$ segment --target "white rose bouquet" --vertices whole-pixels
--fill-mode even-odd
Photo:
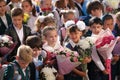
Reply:
[[[15,44],[13,42],[11,37],[7,35],[0,35],[0,56],[3,56],[7,54],[11,53],[15,46]]]

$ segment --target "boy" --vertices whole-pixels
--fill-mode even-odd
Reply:
[[[102,62],[104,62],[102,58],[99,54],[100,53],[96,54],[97,53],[93,54],[94,53],[91,54],[93,62],[92,60],[88,65],[88,71],[89,79],[92,80],[107,80],[106,74],[108,74],[108,73],[105,68],[103,64],[105,64]],[[91,18],[89,23],[91,31],[92,31],[91,39],[93,42],[94,44],[96,42],[98,35],[102,30],[103,26],[102,20],[101,19],[97,17],[92,17],[94,18]]]
[[[31,63],[29,64],[30,70],[31,75],[30,73],[30,79],[33,80],[39,80],[40,79],[39,74],[39,68],[42,64],[42,57],[40,55],[42,45],[42,41],[38,36],[34,35],[32,36],[28,36],[26,40],[26,44],[32,48],[33,50],[33,59]]]
[[[10,14],[9,16],[6,12],[6,4],[5,0],[0,0],[0,35],[3,35],[4,34],[6,29],[7,29],[10,24],[12,24],[12,20],[10,16]]]
[[[15,56],[17,51],[17,48],[22,44],[24,44],[25,39],[26,41],[27,36],[31,35],[31,31],[30,28],[25,25],[22,24],[23,18],[23,10],[20,8],[13,8],[11,13],[13,24],[12,23],[6,31],[5,34],[11,36],[13,40],[13,42],[15,42],[17,44],[15,49],[11,55],[11,57]]]
[[[113,15],[107,14],[103,16],[105,17],[102,18],[103,24],[103,28],[105,29],[109,28],[112,32],[114,28],[114,20],[112,16]]]
[[[89,26],[89,21],[91,17],[97,17],[101,18],[102,17],[103,9],[103,5],[98,1],[94,1],[92,2],[91,2],[88,4],[87,11],[89,15],[90,16],[87,16],[83,21],[87,24],[85,25]]]
[[[32,60],[32,55],[33,51],[30,47],[25,45],[21,45],[18,49],[17,52],[16,60],[9,64],[8,65],[5,71],[3,80],[30,80],[30,76],[28,75],[30,75],[28,66],[29,64]]]

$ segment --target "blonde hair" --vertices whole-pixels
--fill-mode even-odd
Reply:
[[[28,63],[30,63],[32,61],[32,57],[33,51],[29,46],[25,45],[21,45],[18,49],[17,51],[17,55],[19,58],[19,59],[24,61]]]
[[[35,23],[37,30],[35,31],[39,32],[40,29],[46,27],[44,26],[49,26],[49,24],[52,24],[50,26],[56,26],[55,20],[51,17],[45,17],[43,21],[43,22],[39,20],[39,19],[38,17],[36,21],[35,22]]]
[[[120,12],[116,13],[116,18],[119,22],[120,20]]]
[[[57,31],[56,27],[54,26],[46,26],[43,30],[43,36],[47,37],[45,36],[47,36],[49,31],[53,31],[53,30]]]

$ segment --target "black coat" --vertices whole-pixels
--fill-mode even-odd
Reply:
[[[12,20],[9,14],[5,14],[8,26],[6,27],[4,23],[1,18],[0,16],[0,35],[2,35],[6,32],[5,31],[10,24],[12,24]]]

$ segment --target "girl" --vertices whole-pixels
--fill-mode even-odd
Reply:
[[[20,7],[21,3],[21,0],[11,0],[7,6],[7,9],[8,13],[11,13],[11,10],[15,7]]]
[[[78,26],[74,24],[75,25],[71,25],[69,29],[69,37],[70,39],[67,45],[65,46],[68,48],[73,51],[77,51],[79,54],[78,47],[76,46],[80,45],[80,39],[83,34],[82,30],[83,31],[85,28],[85,26],[79,26]],[[86,77],[87,74],[85,70],[84,72],[82,68],[83,65],[80,65],[74,69],[73,70],[73,71],[68,74],[64,76],[65,80],[83,80],[83,77]],[[83,60],[83,64],[85,64],[89,62],[90,62],[91,59],[86,57],[87,58]],[[84,29],[82,28],[84,27]]]
[[[35,26],[34,23],[37,18],[36,13],[35,7],[33,5],[31,1],[32,0],[23,0],[22,3],[22,8],[24,12],[24,16],[25,18],[25,14],[28,14],[27,25],[31,28],[31,32],[34,33],[36,29],[35,30]]]
[[[48,26],[43,29],[43,34],[44,38],[46,41],[45,45],[44,43],[43,46],[43,50],[41,54],[44,58],[44,63],[45,63],[49,64],[53,66],[57,69],[57,66],[56,63],[57,65],[56,61],[55,56],[52,56],[57,54],[53,53],[55,52],[53,51],[60,50],[62,47],[58,41],[57,38],[58,34],[57,36],[57,31],[55,27],[56,26]],[[62,76],[58,74],[57,79],[62,80],[63,80],[63,76]]]

